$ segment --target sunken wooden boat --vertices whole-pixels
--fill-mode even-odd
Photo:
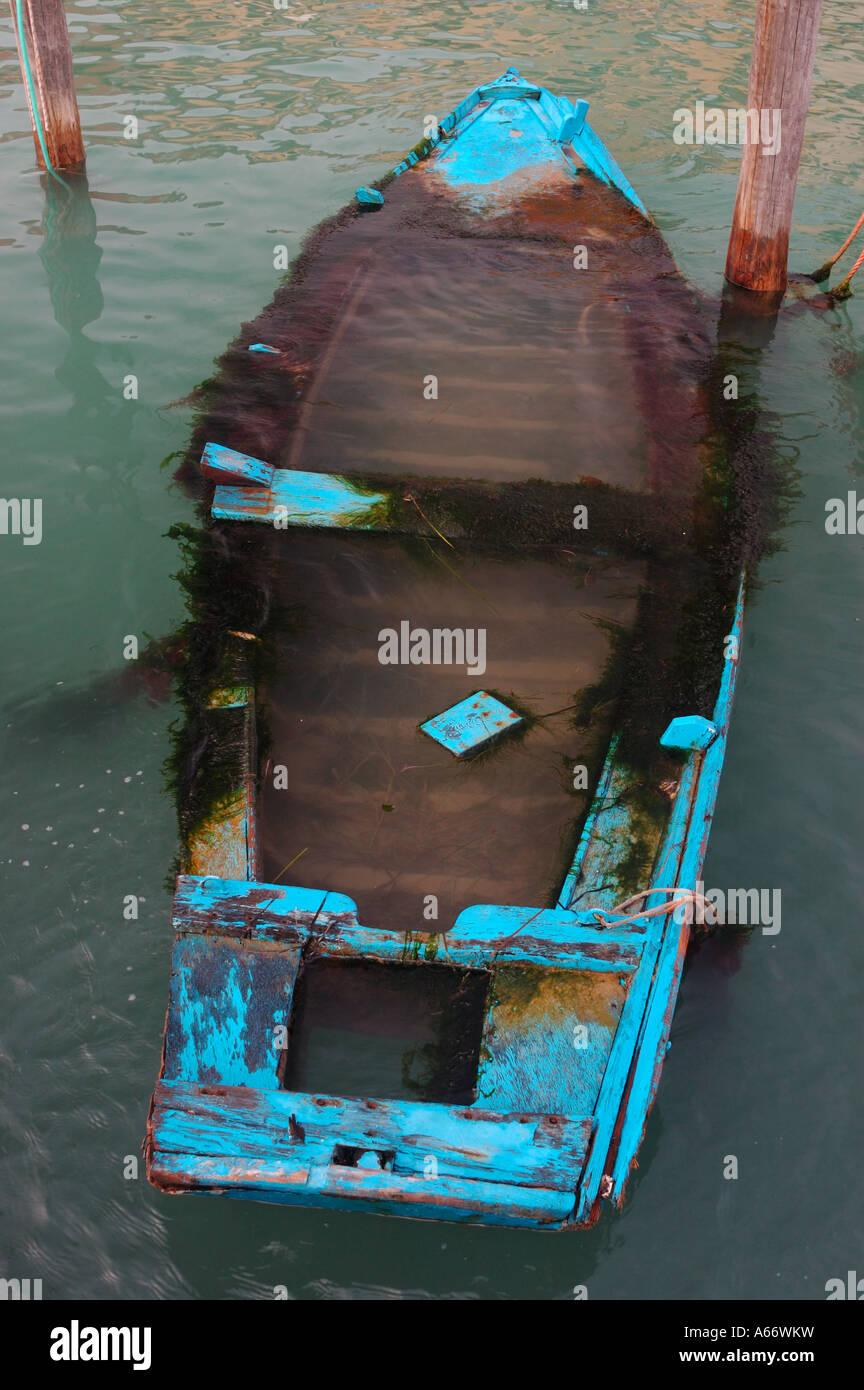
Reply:
[[[557,1230],[591,1224],[605,1199],[620,1202],[660,1079],[727,742],[742,616],[745,524],[736,510],[734,447],[724,429],[721,378],[700,308],[635,192],[587,120],[587,102],[557,97],[511,70],[470,94],[395,170],[313,234],[270,306],[231,346],[204,392],[187,478],[207,514],[200,531],[186,533],[189,653],[182,684],[188,719],[175,765],[183,842],[164,1053],[145,1140],[149,1179],[163,1191]]]

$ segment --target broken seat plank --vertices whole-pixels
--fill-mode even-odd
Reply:
[[[272,465],[253,457],[219,445],[208,443],[203,450],[201,461],[201,469],[204,476],[218,484],[234,483],[241,488],[269,488],[274,472]]]
[[[548,968],[632,972],[640,962],[645,936],[638,923],[605,929],[576,913],[526,908],[479,907],[465,910],[446,937],[447,952],[444,956],[443,937],[406,939],[405,934],[357,925],[354,901],[337,893],[275,885],[184,875],[177,878],[173,916],[174,929],[180,934],[242,935],[251,946],[260,941],[279,941],[301,947],[314,933],[317,951],[328,955],[404,963],[419,959],[446,959],[448,963],[482,970],[511,957]]]
[[[252,520],[271,524],[281,529],[290,526],[368,530],[385,529],[382,515],[389,498],[387,493],[371,491],[345,477],[324,473],[285,469],[272,471],[266,484],[256,487],[222,485],[216,488],[211,508],[213,517],[228,520]]]

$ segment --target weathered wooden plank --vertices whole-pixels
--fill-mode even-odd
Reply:
[[[256,942],[252,945],[234,939],[188,936],[177,939],[173,950],[170,1003],[166,1032],[165,1077],[210,1084],[242,1084],[271,1090],[278,1088],[277,1067],[281,1035],[275,1031],[288,1025],[293,989],[300,963],[300,949],[280,943]]]
[[[245,708],[244,755],[246,772],[235,792],[221,799],[189,833],[187,867],[192,873],[215,874],[221,878],[244,881],[254,880],[257,874],[257,844],[256,769],[257,759],[255,702],[253,687],[246,685],[213,689],[206,706],[212,709]]]
[[[581,1181],[574,1221],[579,1224],[587,1223],[598,1197],[607,1168],[609,1148],[630,1071],[653,976],[659,945],[659,936],[649,943],[630,990],[612,1046],[595,1107],[595,1127],[588,1157]]]
[[[331,1164],[337,1146],[385,1156],[396,1173],[474,1178],[574,1192],[585,1159],[592,1126],[591,1116],[573,1118],[540,1114],[494,1113],[489,1110],[381,1100],[365,1100],[236,1087],[199,1087],[182,1081],[158,1083],[151,1126],[155,1146],[166,1154],[174,1151],[211,1157],[239,1157],[249,1162],[268,1158],[307,1168]]]
[[[204,448],[201,459],[201,471],[204,476],[218,484],[235,484],[241,495],[246,488],[269,488],[274,474],[273,466],[261,460],[229,448],[209,442]]]
[[[227,798],[214,809],[205,821],[201,822],[190,836],[189,851],[189,867],[192,872],[216,874],[225,879],[245,882],[254,877],[254,847],[255,817],[254,794],[251,788],[244,786],[233,797]]]
[[[269,1200],[271,1189],[278,1192],[287,1188],[303,1188],[307,1185],[311,1171],[308,1164],[297,1159],[265,1156],[254,1158],[247,1153],[236,1155],[205,1155],[195,1152],[166,1151],[158,1143],[152,1154],[149,1170],[150,1180],[167,1190],[187,1190],[197,1188],[220,1188],[224,1186],[240,1186],[262,1190],[260,1198]]]
[[[572,1193],[457,1178],[405,1176],[390,1172],[344,1168],[295,1168],[274,1160],[261,1160],[253,1165],[235,1157],[220,1159],[178,1154],[165,1155],[156,1149],[149,1170],[150,1180],[166,1190],[212,1189],[222,1195],[234,1195],[271,1202],[385,1213],[420,1219],[447,1219],[481,1224],[563,1226],[574,1206]]]
[[[478,97],[480,101],[488,101],[504,99],[529,99],[536,100],[540,98],[542,89],[534,84],[516,81],[506,82],[500,79],[494,83],[479,87]]]
[[[649,820],[633,801],[633,771],[618,762],[613,748],[610,752],[571,868],[564,883],[559,901],[571,907],[612,909],[628,895],[629,890],[620,883],[621,868],[638,849],[647,864],[646,874],[650,872],[652,860],[660,844],[664,828],[661,819]]]
[[[558,907],[563,910],[569,910],[573,907],[576,887],[581,878],[586,856],[593,839],[598,820],[611,797],[611,789],[616,770],[617,735],[611,740],[590,808],[584,823],[573,861],[559,893]]]
[[[317,934],[325,933],[343,923],[356,923],[357,909],[353,900],[342,894],[281,884],[249,883],[212,875],[181,875],[176,879],[173,913],[175,931],[226,934],[299,943],[306,942],[309,927],[314,925]]]
[[[605,929],[577,914],[513,907],[478,907],[462,913],[448,936],[414,936],[363,927],[356,922],[356,904],[344,895],[280,885],[249,884],[210,877],[181,876],[177,881],[174,905],[174,927],[180,933],[231,935],[301,944],[314,934],[316,951],[333,955],[396,962],[424,959],[485,970],[497,961],[514,958],[549,967],[596,970],[634,970],[642,948],[641,930]],[[478,925],[477,933],[469,932],[471,922]]]
[[[310,1177],[309,1187],[318,1194],[354,1196],[398,1207],[420,1202],[420,1212],[429,1207],[433,1209],[430,1214],[439,1214],[440,1209],[465,1210],[470,1216],[481,1220],[487,1215],[501,1214],[511,1220],[515,1215],[540,1222],[561,1222],[573,1210],[574,1200],[572,1192],[440,1176],[436,1178],[402,1176],[382,1171],[330,1167],[314,1170]]]
[[[636,920],[619,925],[614,913],[606,914],[607,922],[600,926],[592,910],[576,911],[557,908],[540,909],[510,905],[479,904],[463,909],[447,936],[450,943],[462,937],[494,944],[517,932],[519,937],[526,933],[544,940],[564,945],[576,940],[587,943],[614,943],[621,946],[629,946],[638,951],[646,934],[650,929],[650,922]],[[630,914],[617,914],[618,919]]]
[[[481,1177],[488,1182],[505,1182],[519,1186],[535,1186],[574,1193],[585,1161],[591,1125],[590,1118],[575,1123],[581,1128],[569,1146],[549,1155],[544,1164],[534,1149],[526,1155],[505,1155],[497,1162],[494,1153],[483,1162],[472,1156],[465,1157],[439,1144],[432,1144],[427,1136],[406,1136],[395,1150],[393,1171],[398,1174],[429,1177],[433,1171],[444,1177],[475,1178]]]
[[[567,1114],[593,1114],[632,976],[613,971],[542,970],[530,965],[515,964],[496,967],[492,984],[492,1003],[483,1039],[476,1104],[506,1110],[546,1111]]]

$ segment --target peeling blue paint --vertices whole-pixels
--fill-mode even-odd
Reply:
[[[277,1089],[277,1029],[288,1025],[293,989],[301,957],[298,948],[275,943],[256,943],[255,949],[244,949],[240,943],[226,939],[180,936],[174,947],[164,1075],[169,1080],[192,1080],[204,1084],[241,1085],[262,1089]]]
[[[203,475],[218,483],[230,482],[242,487],[269,487],[274,472],[272,466],[263,461],[217,444],[207,443],[203,451],[201,461],[201,467]]]
[[[629,202],[647,217],[647,210],[609,151],[585,119],[589,103],[582,98],[575,103],[532,84],[524,83],[516,69],[509,69],[495,82],[475,90],[440,123],[437,134],[429,139],[428,165],[442,176],[451,187],[461,189],[478,188],[546,166],[574,176],[581,167],[622,192]],[[392,170],[397,175],[418,162],[421,155],[414,153]],[[561,144],[564,139],[573,153],[572,159]]]

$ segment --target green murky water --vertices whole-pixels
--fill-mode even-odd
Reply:
[[[0,234],[2,496],[43,499],[42,544],[3,535],[3,803],[2,1275],[43,1279],[45,1298],[270,1298],[277,1284],[297,1298],[567,1299],[583,1284],[592,1298],[818,1298],[860,1258],[860,1066],[861,710],[864,542],[825,534],[825,501],[860,486],[864,296],[831,315],[783,318],[761,368],[764,400],[799,471],[800,499],[749,613],[733,732],[706,872],[708,887],[780,889],[783,927],[777,935],[721,933],[692,956],[681,992],[669,1056],[626,1209],[586,1234],[548,1236],[166,1197],[124,1174],[124,1156],[137,1154],[159,1059],[170,945],[166,876],[175,850],[174,812],[159,775],[176,709],[158,682],[139,689],[123,656],[124,638],[164,635],[182,616],[176,548],[163,535],[191,506],[158,462],[186,443],[189,412],[175,407],[275,288],[274,246],[296,250],[305,232],[417,142],[424,123],[511,63],[555,89],[592,99],[593,120],[657,219],[681,268],[706,295],[718,295],[739,158],[736,148],[675,146],[672,113],[701,99],[730,107],[744,102],[753,7],[750,3],[590,1],[585,13],[563,0],[362,4],[177,4],[98,0],[67,5],[88,154],[90,201],[42,190],[7,17],[0,63]],[[864,193],[863,3],[850,0],[824,17],[793,235],[793,268],[818,265],[857,218]],[[739,1159],[738,1181],[723,1180],[724,1158]],[[123,919],[128,895],[140,898],[138,920]],[[138,137],[124,139],[125,117],[138,118]]]

